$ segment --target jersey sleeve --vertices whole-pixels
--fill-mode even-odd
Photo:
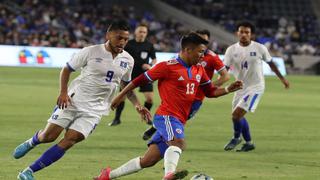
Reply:
[[[269,62],[272,61],[272,57],[269,52],[267,48],[263,45],[261,45],[262,47],[262,58],[265,62]]]
[[[203,67],[201,65],[203,72],[203,74],[200,81],[200,86],[206,85],[210,83],[211,83],[211,81],[205,71]]]
[[[168,67],[167,62],[162,62],[157,64],[149,70],[144,73],[144,74],[149,81],[154,81],[160,79],[166,78],[168,74]]]
[[[129,82],[131,81],[131,78],[134,65],[134,59],[131,57],[127,57],[131,60],[128,62],[128,68],[127,72],[123,75],[122,80],[122,81]]]
[[[82,49],[78,52],[73,55],[71,59],[67,62],[67,66],[71,71],[75,71],[80,69],[82,67],[86,66],[88,60],[89,52],[89,48],[84,48]]]
[[[232,57],[231,50],[232,52],[231,47],[228,47],[225,53],[224,57],[224,61],[223,61],[226,66],[229,67],[231,66],[232,62]]]
[[[224,69],[225,69],[225,66],[221,59],[220,59],[218,55],[217,55],[213,57],[213,61],[212,61],[214,69],[215,70],[218,72],[219,72]]]

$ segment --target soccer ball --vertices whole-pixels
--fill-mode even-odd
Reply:
[[[201,174],[194,175],[190,180],[215,180],[213,178],[203,173],[199,173]]]

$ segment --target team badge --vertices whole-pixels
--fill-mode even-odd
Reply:
[[[207,63],[208,62],[202,61],[200,64],[203,66],[201,67],[206,67]]]
[[[250,56],[256,56],[256,52],[250,52]]]
[[[140,56],[142,59],[146,59],[148,56],[148,52],[142,51],[140,55]]]
[[[179,134],[183,133],[182,132],[182,130],[178,128],[177,127],[176,132]]]
[[[197,82],[200,82],[201,79],[201,75],[199,74],[197,74],[196,77]]]
[[[128,64],[127,62],[121,61],[120,63],[120,67],[127,68]]]

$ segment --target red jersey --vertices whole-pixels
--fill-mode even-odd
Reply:
[[[206,74],[204,68],[199,64],[188,67],[182,59],[178,58],[176,59],[159,63],[151,69],[144,73],[144,74],[149,81],[153,81],[158,80],[158,89],[161,100],[161,103],[156,112],[156,114],[161,115],[169,115],[173,116],[177,118],[185,125],[187,118],[188,118],[192,103],[194,102],[196,93],[200,85],[205,85],[212,82],[211,81]]]
[[[216,54],[212,51],[211,50],[207,50],[204,55],[200,63],[204,68],[209,79],[212,79],[215,71],[219,72],[225,68],[225,66],[222,61],[217,54]],[[196,96],[196,100],[202,101],[205,97],[205,95],[204,93],[200,88],[197,92]]]

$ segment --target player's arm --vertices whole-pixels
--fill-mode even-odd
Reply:
[[[273,72],[274,72],[284,85],[287,90],[290,86],[289,81],[285,78],[284,78],[278,69],[273,61],[269,61],[271,62],[267,62]]]
[[[128,99],[129,99],[136,109],[139,114],[141,115],[141,119],[146,121],[147,122],[151,121],[151,114],[148,109],[147,109],[144,107],[142,107],[134,91],[133,91],[136,86],[129,85],[132,83],[121,81],[120,85],[123,90],[119,93],[121,94],[123,91],[127,92],[120,96],[119,97],[119,103],[123,101],[126,95]],[[117,96],[112,102],[113,103],[116,100]],[[113,104],[111,106],[112,109],[114,109],[114,108]]]
[[[60,109],[62,109],[66,108],[71,101],[71,100],[68,94],[68,83],[70,78],[70,74],[74,71],[67,66],[63,68],[60,73],[60,93],[57,100],[57,104]]]
[[[158,79],[167,75],[166,70],[166,66],[165,62],[157,64],[154,68],[145,72],[137,77],[123,88],[121,92],[114,98],[111,104],[111,109],[115,109],[122,101],[121,101],[125,96],[126,94],[134,89],[138,86],[142,86],[147,84],[148,83]]]
[[[122,80],[121,86],[122,84],[122,89],[120,93],[113,99],[111,105],[111,109],[113,110],[122,102],[126,95],[127,95],[127,98],[131,101],[134,106],[140,106],[140,104],[133,90],[138,86],[146,85],[149,81],[145,76],[146,75],[142,74],[140,75],[132,81],[128,83],[123,81]]]
[[[219,76],[216,81],[213,82],[214,85],[219,87],[220,86],[221,86],[230,79],[230,76],[226,68],[223,69],[218,72],[219,74]]]
[[[127,97],[135,107],[138,106],[140,106],[141,105],[134,91],[132,90],[134,89],[130,90],[126,93],[126,95]],[[122,90],[127,86],[130,82],[121,81],[120,85]],[[121,101],[124,101],[125,97],[124,95],[123,98]]]
[[[222,87],[218,87],[214,86],[211,82],[200,86],[200,87],[203,91],[206,97],[210,98],[214,98],[225,95],[232,92],[236,91],[240,89],[242,89],[243,85],[242,81],[236,81],[231,84],[230,85],[223,88]]]

